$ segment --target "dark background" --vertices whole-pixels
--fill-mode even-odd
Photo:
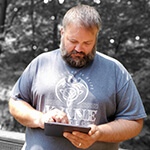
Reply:
[[[121,148],[126,148],[132,150],[149,150],[150,146],[150,0],[77,0],[7,0],[0,0],[0,130],[23,132],[25,128],[15,121],[13,117],[9,114],[8,107],[8,101],[12,87],[24,69],[30,61],[42,52],[49,51],[59,47],[59,37],[60,39],[59,31],[61,23],[61,20],[65,12],[71,7],[80,3],[87,4],[95,7],[100,13],[103,23],[102,31],[100,33],[98,41],[98,51],[102,52],[119,60],[127,69],[131,74],[140,93],[148,116],[144,121],[144,127],[140,135],[130,140],[126,141],[121,144]]]

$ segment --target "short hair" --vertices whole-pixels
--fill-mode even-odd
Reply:
[[[98,12],[94,7],[87,5],[80,4],[80,5],[75,6],[68,10],[64,16],[63,20],[62,21],[62,25],[65,29],[68,25],[72,24],[76,24],[83,27],[88,28],[92,28],[96,27],[100,32],[102,24],[101,18]]]

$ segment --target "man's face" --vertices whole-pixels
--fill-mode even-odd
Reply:
[[[66,29],[62,29],[61,34],[61,42],[60,47],[62,52],[62,56],[63,58],[70,66],[79,68],[84,66],[93,60],[95,55],[96,49],[97,32],[97,28],[89,29],[88,29],[71,24],[72,25],[67,26]]]

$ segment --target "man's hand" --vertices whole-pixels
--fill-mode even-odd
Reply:
[[[40,127],[44,129],[44,123],[47,122],[55,122],[64,123],[68,124],[69,122],[68,118],[66,114],[65,112],[64,114],[64,112],[57,109],[55,109],[48,111],[48,112],[43,114],[41,119],[41,123],[39,124],[41,124]]]
[[[91,129],[88,134],[87,134],[80,132],[75,131],[71,133],[65,132],[64,132],[63,136],[69,140],[72,144],[78,148],[80,148],[85,149],[89,147],[94,143],[95,143],[100,135],[100,133],[97,126],[95,125],[91,125],[91,127],[90,125]]]
[[[63,136],[69,140],[72,144],[79,148],[85,149],[89,147],[94,143],[97,141],[103,142],[116,143],[124,141],[136,136],[137,135],[139,134],[143,126],[143,119],[135,120],[131,120],[119,119],[108,123],[96,126],[97,125],[91,125],[91,129],[88,134],[80,133],[82,132],[75,132],[75,131],[71,133],[64,132]]]
[[[29,104],[26,102],[22,100],[15,100],[11,98],[9,101],[9,110],[10,112],[18,122],[27,127],[36,128],[40,128],[44,129],[44,123],[47,122],[54,122],[67,123],[69,122],[66,113],[57,109],[55,109],[51,110],[46,113],[41,112],[35,109]]]

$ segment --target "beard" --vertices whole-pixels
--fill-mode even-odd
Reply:
[[[77,52],[75,49],[70,52],[66,52],[68,51],[66,49],[63,41],[62,40],[60,46],[62,58],[64,59],[66,63],[70,65],[71,67],[80,68],[81,68],[87,65],[91,62],[92,62],[95,56],[96,50],[96,43],[94,46],[92,50],[89,54],[85,54],[84,52]],[[71,56],[73,55],[75,55],[73,54],[78,54],[74,57]]]

